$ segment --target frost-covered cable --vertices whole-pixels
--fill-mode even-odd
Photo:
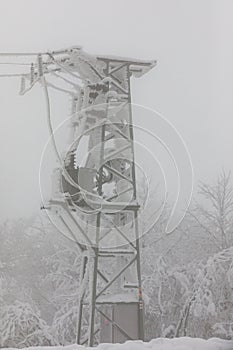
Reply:
[[[51,120],[50,102],[49,97],[47,82],[43,74],[40,76],[40,80],[42,84],[44,92],[46,104],[47,118],[48,125],[49,131],[51,138],[54,150],[57,158],[61,165],[63,165],[63,162],[58,151],[55,140]]]
[[[42,60],[41,56],[38,56],[38,67],[39,77],[43,86],[46,103],[47,117],[49,131],[52,141],[52,142],[56,157],[58,160],[61,166],[63,173],[64,177],[74,188],[79,189],[85,201],[86,199],[87,201],[87,195],[88,195],[97,200],[101,200],[99,196],[89,192],[86,190],[80,187],[71,177],[67,171],[64,166],[64,163],[61,157],[57,148],[56,141],[54,135],[51,119],[50,101],[49,96],[48,89],[48,85],[46,80],[43,74],[42,61]],[[89,199],[89,204],[93,203],[93,205],[99,204],[100,206],[99,208],[94,210],[93,208],[90,208],[96,212],[98,212],[101,208],[102,207],[101,203]]]
[[[0,65],[18,65],[22,66],[20,65],[25,66],[29,66],[32,64],[30,63],[16,62],[0,62]]]
[[[49,54],[45,52],[46,53],[32,53],[32,52],[30,53],[26,52],[22,53],[24,52],[12,53],[6,52],[4,53],[0,53],[0,56],[37,56],[38,58],[38,55],[45,55]]]
[[[37,77],[31,84],[28,88],[21,91],[20,90],[20,95],[23,95],[32,89],[35,84],[40,80],[40,77]],[[22,76],[21,74],[22,77],[26,78],[26,76],[24,75]]]
[[[13,74],[0,74],[0,77],[21,77],[22,75],[22,73],[17,73]]]
[[[58,78],[59,78],[68,83],[69,84],[70,84],[79,90],[80,90],[81,87],[77,84],[73,82],[68,79],[64,78],[66,77],[61,76],[58,74],[54,72],[51,73]]]
[[[85,197],[85,192],[88,193],[88,191],[86,191],[80,188],[77,184],[71,177],[66,170],[64,166],[62,158],[60,156],[59,152],[57,148],[56,141],[54,135],[51,119],[50,102],[47,82],[45,78],[40,69],[39,73],[43,75],[40,75],[40,80],[42,84],[44,91],[44,92],[46,103],[47,118],[49,131],[52,142],[56,157],[60,164],[63,171],[63,174],[66,180],[74,187],[80,190],[80,191]]]
[[[47,82],[47,86],[50,87],[51,87],[59,91],[66,93],[70,95],[74,95],[76,93],[70,90],[67,90],[59,87],[50,82]]]
[[[42,75],[40,78],[44,91],[45,98],[46,102],[47,118],[48,126],[50,135],[55,153],[56,157],[60,164],[64,173],[64,175],[67,181],[74,186],[74,187],[79,189],[79,186],[73,180],[65,169],[64,166],[63,161],[61,157],[57,148],[56,141],[54,135],[51,119],[50,102],[47,82],[44,76]]]

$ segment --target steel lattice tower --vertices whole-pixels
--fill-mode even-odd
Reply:
[[[154,63],[134,61],[119,58],[97,57],[97,61],[103,72],[96,81],[86,86],[82,93],[81,110],[85,110],[86,118],[89,122],[90,131],[85,133],[90,137],[88,146],[89,158],[85,165],[86,169],[94,170],[98,174],[97,195],[105,200],[101,204],[101,209],[95,214],[91,213],[86,220],[96,223],[95,228],[88,231],[88,240],[92,239],[92,252],[90,256],[85,255],[83,261],[80,285],[84,283],[87,272],[91,282],[88,288],[84,288],[79,300],[78,343],[84,343],[87,339],[90,346],[94,345],[94,337],[98,330],[97,317],[100,313],[100,340],[106,342],[121,342],[130,339],[144,339],[144,315],[141,285],[140,255],[138,217],[139,206],[137,200],[133,128],[132,117],[130,79],[133,74],[139,76],[152,67]],[[89,328],[88,333],[83,340],[84,321],[83,312],[86,307],[89,307]],[[104,196],[104,188],[107,182],[114,182],[116,194],[109,196]],[[77,127],[77,134],[82,123],[83,113],[78,116]],[[110,263],[111,271],[104,271]],[[90,264],[88,271],[87,271],[88,259]]]
[[[155,66],[155,61],[145,61],[113,57],[88,55],[80,47],[71,49],[36,55],[37,59],[32,63],[30,72],[22,74],[21,95],[32,88],[36,82],[40,82],[44,88],[47,102],[48,117],[52,140],[60,166],[54,170],[52,196],[45,206],[61,231],[76,243],[82,258],[78,307],[77,338],[78,345],[86,343],[91,346],[98,342],[122,342],[129,339],[144,339],[144,309],[141,282],[140,253],[138,216],[140,211],[137,194],[137,185],[135,160],[130,81],[132,76],[140,77]],[[63,158],[58,154],[51,124],[48,87],[56,87],[47,80],[52,75],[64,80],[73,89],[71,94],[72,98],[71,136],[68,150]],[[80,154],[83,159],[79,162]],[[64,88],[57,88],[66,92]]]

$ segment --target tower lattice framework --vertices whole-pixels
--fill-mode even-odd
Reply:
[[[131,88],[130,81],[132,76],[140,77],[155,66],[155,61],[145,61],[106,56],[96,56],[85,53],[80,47],[72,49],[35,54],[36,58],[31,64],[30,72],[23,72],[20,93],[24,94],[38,82],[43,86],[47,103],[48,118],[52,141],[60,165],[54,170],[52,194],[50,200],[44,205],[55,222],[60,231],[75,242],[82,257],[80,272],[77,330],[77,344],[94,345],[98,342],[121,342],[132,339],[144,339],[144,307],[142,294],[140,256],[140,230],[138,220],[140,206],[138,201],[131,98]],[[54,88],[69,94],[72,99],[71,135],[65,156],[61,157],[56,146],[56,141],[52,130],[49,97],[49,88]],[[59,85],[50,80],[51,77],[59,81]],[[66,86],[60,86],[61,80]]]

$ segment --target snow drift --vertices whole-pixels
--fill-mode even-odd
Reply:
[[[100,350],[233,350],[233,340],[225,340],[214,338],[207,340],[195,338],[182,337],[184,338],[176,338],[172,339],[160,338],[152,340],[147,343],[140,341],[129,341],[123,344],[101,344],[93,349]],[[70,346],[46,347],[31,347],[26,349],[35,350],[89,350],[94,348],[85,347],[78,345],[68,345]],[[13,349],[11,348],[7,348],[7,350]]]

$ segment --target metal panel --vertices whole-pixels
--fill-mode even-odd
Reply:
[[[104,312],[108,317],[112,319],[113,323],[112,323],[105,317],[101,315],[100,340],[101,343],[122,343],[130,339],[135,339],[135,340],[139,339],[139,329],[138,324],[139,326],[138,313],[138,303],[115,303],[117,304],[108,305],[103,308]],[[120,331],[120,329],[113,324],[115,323],[127,333],[128,337]]]

